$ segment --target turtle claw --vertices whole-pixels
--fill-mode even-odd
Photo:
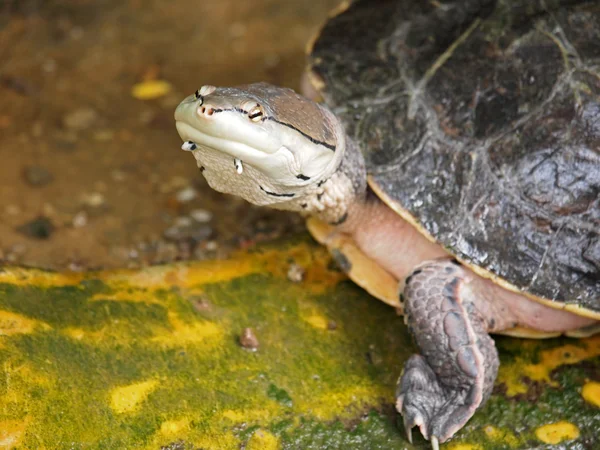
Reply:
[[[413,444],[412,435],[412,428],[407,426],[407,422],[405,417],[404,419],[404,425],[407,438],[410,444]]]
[[[432,435],[430,441],[432,446],[432,450],[439,450],[439,442],[437,437]]]

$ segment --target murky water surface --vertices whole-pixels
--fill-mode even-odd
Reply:
[[[181,143],[174,127],[173,110],[182,98],[204,84],[231,85],[262,81],[298,88],[305,60],[304,47],[339,0],[308,2],[301,0],[204,1],[194,0],[2,0],[0,10],[0,261],[60,269],[80,270],[98,267],[136,266],[175,260],[219,257],[240,246],[248,246],[303,227],[301,220],[293,215],[255,208],[237,199],[220,195],[210,190],[199,173],[192,156],[180,150]],[[148,101],[136,98],[131,89],[141,82],[165,81],[168,92]]]

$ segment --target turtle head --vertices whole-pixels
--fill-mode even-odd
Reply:
[[[208,183],[214,190],[240,196],[252,203],[260,205],[275,205],[300,198],[331,176],[339,166],[345,147],[344,131],[340,123],[329,110],[297,94],[291,90],[262,83],[232,88],[217,88],[213,86],[204,86],[182,102],[175,111],[176,129],[184,142],[182,149],[191,151]]]

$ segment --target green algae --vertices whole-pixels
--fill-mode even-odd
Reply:
[[[0,275],[0,427],[16,448],[174,448],[237,449],[241,446],[292,449],[371,449],[428,448],[429,444],[416,434],[414,447],[407,442],[392,406],[396,381],[403,361],[415,351],[401,319],[390,307],[376,301],[333,269],[326,251],[303,239],[236,256],[229,262],[208,262],[132,271],[95,273],[74,277],[8,268]],[[527,387],[526,393],[510,397],[501,381],[490,401],[447,446],[451,448],[526,448],[543,445],[534,434],[538,427],[563,420],[575,424],[581,433],[577,439],[559,444],[561,449],[599,446],[600,410],[581,397],[583,383],[598,378],[600,363],[591,350],[580,361],[552,369],[549,382],[521,380]],[[556,339],[544,341],[497,338],[504,371],[541,364],[553,350],[575,345],[589,351],[597,340]],[[306,281],[295,284],[286,279],[287,263],[292,260],[307,268]],[[242,329],[252,327],[260,344],[256,352],[242,347],[237,343]]]

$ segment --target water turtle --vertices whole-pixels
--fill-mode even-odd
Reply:
[[[457,1],[355,0],[330,17],[309,50],[309,97],[322,96],[323,105],[288,89],[260,83],[232,88],[206,85],[184,100],[175,111],[177,130],[212,189],[237,195],[252,203],[304,214],[313,237],[327,246],[350,277],[368,291],[402,311],[420,352],[406,362],[398,384],[396,406],[403,416],[407,435],[415,424],[435,448],[455,434],[490,396],[500,360],[489,332],[541,338],[561,334],[579,336],[599,330],[600,314],[600,5],[597,1],[537,0],[463,0]]]

